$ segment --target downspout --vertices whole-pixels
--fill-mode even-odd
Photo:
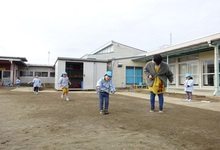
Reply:
[[[209,47],[213,47],[214,49],[214,75],[215,73],[214,78],[214,86],[215,90],[213,94],[215,96],[217,95],[218,96],[220,95],[219,90],[219,48],[218,50],[220,43],[218,43],[215,45],[214,45],[210,43],[209,42]]]

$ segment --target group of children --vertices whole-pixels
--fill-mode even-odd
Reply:
[[[109,105],[109,95],[110,93],[115,94],[116,90],[113,83],[111,79],[112,77],[112,73],[111,71],[107,71],[104,75],[105,76],[101,78],[97,81],[96,88],[97,93],[99,96],[99,104],[100,114],[104,115],[109,113],[108,109]],[[148,87],[151,92],[150,98],[151,108],[151,112],[154,112],[155,95],[157,94],[159,98],[159,112],[163,112],[163,96],[159,96],[165,91],[165,84],[160,87],[160,83],[162,83],[162,81],[155,77],[153,79],[152,73],[148,75],[148,73],[150,73],[147,68],[148,67],[146,64],[146,74],[150,80],[154,79],[154,81],[150,87],[148,83]],[[67,75],[67,72],[62,72],[62,74],[60,78],[58,83],[62,90],[61,98],[64,98],[64,95],[67,101],[69,101],[69,95],[68,97],[69,89],[69,85],[71,85],[71,83]],[[191,102],[192,100],[192,93],[194,89],[194,84],[192,76],[188,73],[185,75],[186,79],[184,83],[184,90],[186,94],[187,99],[184,101]],[[34,91],[35,94],[38,94],[39,89],[41,86],[41,81],[38,76],[37,74],[34,79],[27,84],[33,83]],[[156,94],[154,90],[154,86],[156,86],[157,82],[158,79],[158,83],[159,87],[156,92]],[[16,81],[16,85],[18,86],[20,85],[20,81],[19,77]],[[172,81],[172,74],[171,72],[170,81]],[[154,63],[158,62],[156,58]],[[158,64],[162,65],[162,61]]]
[[[107,71],[104,76],[97,81],[96,90],[99,95],[99,102],[100,114],[104,115],[110,113],[108,112],[109,102],[109,94],[112,93],[114,94],[116,91],[116,90],[113,84],[111,79],[112,75],[112,73],[111,71]],[[63,99],[65,95],[66,100],[69,101],[68,91],[69,87],[70,84],[71,86],[71,82],[70,82],[68,77],[67,76],[67,72],[62,72],[62,74],[60,78],[58,83],[62,89],[61,99],[62,97]]]
[[[110,93],[114,94],[116,91],[116,90],[113,83],[111,79],[112,77],[112,73],[111,71],[107,71],[104,76],[97,81],[96,88],[97,93],[99,96],[99,104],[100,114],[104,115],[109,114],[108,108],[109,106],[109,95]],[[71,86],[71,82],[70,82],[66,72],[62,72],[62,75],[60,79],[59,80],[59,84],[62,89],[61,99],[62,97],[63,99],[64,95],[66,96],[66,100],[69,101],[68,93],[69,83]],[[192,100],[192,93],[194,89],[192,76],[188,73],[184,76],[186,77],[186,81],[184,83],[184,87],[185,85],[184,91],[186,92],[187,98],[185,101],[191,102]],[[163,112],[162,104],[160,104],[160,112]],[[155,96],[154,99],[155,101]],[[152,110],[154,110],[153,108]]]

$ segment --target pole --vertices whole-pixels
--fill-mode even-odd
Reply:
[[[50,51],[48,51],[48,66],[50,62]]]
[[[214,45],[210,43],[209,46],[209,47],[213,47],[214,49],[214,86],[215,90],[213,94],[215,96],[217,95],[218,96],[220,95],[219,88],[219,47],[220,43],[218,43],[215,45]]]
[[[170,33],[170,47],[172,44],[172,33]]]

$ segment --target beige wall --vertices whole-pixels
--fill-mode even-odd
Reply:
[[[214,50],[212,51],[204,52],[199,54],[199,61],[210,60],[210,59],[214,59]]]
[[[48,76],[50,75],[50,72],[55,72],[55,70],[53,68],[49,67],[27,67],[29,68],[25,68],[18,70],[20,71],[24,71],[28,70],[29,71],[33,71],[34,74],[36,71],[43,72],[48,72]],[[55,77],[43,77],[39,76],[40,79],[42,83],[54,83],[54,79]],[[28,83],[28,82],[33,80],[34,77],[20,77],[21,83]]]
[[[131,85],[126,85],[126,66],[133,66],[140,67],[144,67],[146,63],[134,62],[130,59],[122,59],[120,60],[114,60],[110,63],[113,67],[113,82],[116,88],[127,87],[131,87]],[[196,86],[195,89],[198,88],[214,88],[212,87],[203,87],[203,76],[202,78],[203,70],[203,61],[207,60],[214,59],[214,51],[211,51],[207,52],[199,53],[198,63],[199,67],[198,68],[199,82],[199,86]],[[169,87],[183,88],[183,86],[181,85],[179,85],[179,77],[178,58],[176,58],[176,63],[172,63],[172,65],[175,65],[176,72],[174,75],[176,78],[176,85],[172,85]],[[143,71],[143,82],[145,82],[146,77]],[[122,67],[118,67],[117,65],[118,63],[122,63],[123,65]]]
[[[104,54],[98,54],[94,55],[96,59],[103,59],[103,60],[115,58],[129,57],[145,53],[145,52],[142,51],[134,48],[119,44],[116,43],[115,42],[111,48],[113,49],[113,52]]]
[[[113,82],[116,88],[117,87],[121,87],[119,88],[124,87],[122,88],[127,87],[131,87],[131,85],[126,85],[126,68],[127,66],[138,67],[144,67],[145,65],[145,63],[134,62],[130,59],[122,59],[120,60],[116,60],[112,62],[113,66]],[[143,82],[145,82],[146,77],[144,73],[143,74]],[[119,62],[123,64],[122,67],[118,67],[118,64]]]
[[[214,88],[212,87],[203,87],[203,61],[210,60],[214,60],[214,51],[210,51],[206,52],[203,52],[198,54],[198,71],[199,85],[194,87],[196,88],[194,89],[201,88]],[[171,87],[182,88],[184,87],[181,85],[179,85],[179,67],[178,58],[176,58],[176,63],[172,63],[172,65],[175,65],[176,73],[175,75],[174,73],[174,75],[176,79],[176,85],[171,86]]]

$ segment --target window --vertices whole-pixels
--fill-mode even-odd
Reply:
[[[126,85],[129,85],[140,84],[138,83],[143,81],[143,71],[142,67],[126,67]]]
[[[55,72],[50,72],[50,77],[55,77]]]
[[[10,78],[10,71],[3,71],[3,78]]]
[[[48,72],[42,72],[42,77],[48,77]]]
[[[194,83],[194,85],[198,85],[199,83],[198,68],[198,62],[196,61],[189,61],[188,64],[188,73],[190,73],[192,75]]]
[[[179,64],[179,84],[182,85],[184,84],[185,80],[185,75],[188,71],[187,70],[187,63],[181,63],[183,64]]]
[[[186,62],[180,63],[179,66],[179,84],[182,85],[184,84],[185,80],[185,75],[186,73],[190,73],[192,76],[194,81],[194,85],[198,85],[199,84],[198,75],[198,61],[188,61]]]
[[[171,71],[173,74],[173,83],[172,81],[171,85],[175,85],[176,83],[175,73],[176,74],[175,64],[171,65],[171,63],[169,66]]]
[[[40,72],[35,72],[35,76],[38,75],[38,76],[42,76],[42,73]]]
[[[41,77],[48,77],[48,72],[37,72],[36,70],[35,75],[36,76],[37,75]]]
[[[214,60],[206,60],[208,61],[204,61],[203,64],[203,86],[214,86]],[[220,60],[219,62],[219,71],[220,69]]]
[[[33,77],[33,71],[20,71],[20,76],[23,77]]]

